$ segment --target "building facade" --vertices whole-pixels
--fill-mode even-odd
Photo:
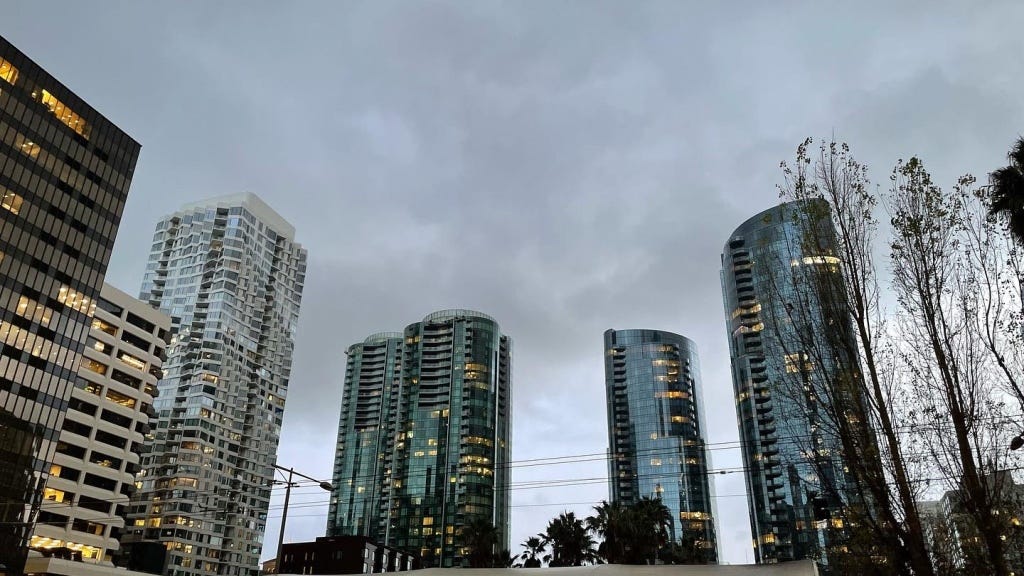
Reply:
[[[81,354],[105,273],[141,146],[4,39],[0,38],[0,271],[0,509],[0,562],[16,573],[23,566],[32,529],[74,384]]]
[[[138,497],[129,511],[132,526],[122,542],[126,547],[138,542],[163,542],[167,550],[166,575],[257,574],[270,496],[270,490],[291,367],[295,335],[306,268],[306,252],[294,239],[294,228],[253,194],[241,194],[190,205],[157,223],[140,297],[172,318],[171,340],[155,406],[158,416],[152,451],[143,458]]]
[[[81,553],[82,561],[110,565],[124,527],[129,498],[135,489],[135,478],[148,434],[162,361],[169,336],[170,318],[140,301],[109,285],[103,285],[76,382],[44,490],[43,505],[31,539],[31,547],[39,549],[65,548]]]
[[[344,574],[361,574],[409,571],[419,567],[419,557],[405,551],[378,544],[372,539],[364,536],[330,536],[317,538],[314,542],[285,543],[282,550],[279,573],[284,574],[337,575]]]
[[[957,571],[967,574],[990,569],[982,539],[976,524],[966,508],[961,490],[949,490],[937,501],[920,502],[919,507],[926,541],[929,546],[933,564],[938,575]],[[997,517],[1002,524],[1004,547],[1004,557],[1012,574],[1024,574],[1024,534],[1021,530],[1021,524],[1024,519],[1024,485],[1016,483],[1010,470],[1002,470],[985,478],[985,485],[998,496]]]
[[[377,333],[346,349],[347,362],[333,476],[335,489],[330,505],[327,532],[329,536],[370,536],[381,538],[386,534],[390,491],[390,472],[398,431],[396,409],[400,401],[403,333]]]
[[[508,548],[511,411],[511,338],[502,334],[497,321],[481,313],[467,310],[445,310],[428,315],[423,321],[409,325],[397,342],[394,334],[377,335],[350,349],[334,478],[334,490],[328,523],[328,534],[368,536],[385,545],[419,554],[424,567],[462,566],[465,554],[459,530],[478,517],[497,527],[499,548]]]
[[[604,333],[606,393],[610,453],[609,464],[610,497],[612,501],[629,505],[637,503],[642,497],[660,499],[673,515],[670,540],[677,543],[683,541],[705,551],[708,563],[717,563],[717,544],[712,483],[708,476],[710,464],[705,442],[700,371],[696,345],[689,339],[673,333],[655,330],[634,329],[630,330],[609,330]]]
[[[740,433],[755,555],[758,564],[813,558],[827,568],[830,556],[844,547],[844,507],[850,504],[852,495],[840,456],[838,439],[830,431],[821,402],[827,395],[824,390],[842,374],[857,372],[856,363],[818,358],[801,349],[813,335],[823,339],[829,322],[843,322],[849,319],[826,317],[807,280],[814,274],[839,274],[830,218],[816,218],[813,231],[809,226],[807,206],[787,202],[756,215],[737,228],[725,245],[722,256],[722,281],[736,405]],[[819,214],[827,214],[827,205],[816,203],[811,207]],[[812,230],[816,242],[805,241]]]

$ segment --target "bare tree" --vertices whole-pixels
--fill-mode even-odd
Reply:
[[[998,473],[1004,462],[1006,432],[1003,397],[998,392],[997,376],[1001,373],[993,349],[982,335],[998,326],[987,324],[984,319],[994,301],[991,285],[978,265],[990,261],[974,217],[973,177],[962,177],[952,193],[943,192],[931,179],[920,160],[912,158],[894,168],[889,199],[894,235],[891,245],[893,284],[899,302],[903,356],[916,386],[930,394],[921,396],[926,413],[936,428],[948,433],[926,435],[937,467],[950,482],[982,545],[984,570],[999,576],[1010,574],[1005,557],[1006,516],[1000,514],[1005,474]],[[988,295],[982,288],[988,282]]]
[[[874,251],[877,234],[876,210],[879,199],[872,193],[866,168],[853,157],[845,143],[823,142],[812,159],[810,138],[798,147],[795,164],[782,164],[786,182],[780,187],[782,199],[795,203],[801,213],[795,219],[801,231],[798,246],[792,247],[791,282],[802,289],[777,294],[784,299],[789,337],[779,339],[792,345],[786,356],[792,382],[788,389],[797,395],[810,396],[815,425],[834,446],[821,447],[822,441],[813,437],[804,451],[819,469],[819,478],[833,482],[830,491],[844,499],[841,514],[846,518],[847,566],[876,573],[928,575],[934,574],[917,507],[920,494],[905,446],[909,436],[900,428],[899,384],[894,377],[896,356],[880,301],[881,291]],[[844,470],[840,477],[829,472],[829,460],[821,455],[835,449]]]

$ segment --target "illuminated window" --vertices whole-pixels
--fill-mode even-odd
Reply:
[[[811,371],[813,368],[813,363],[811,362],[806,354],[798,353],[784,355],[785,368],[787,373],[797,373],[801,371],[801,359],[803,362],[803,371]]]
[[[479,444],[484,445],[489,447],[493,445],[493,441],[490,439],[481,437],[473,436],[469,436],[464,439],[469,444]]]
[[[9,62],[4,59],[0,58],[0,79],[2,79],[13,85],[17,80],[19,73],[18,69]]]
[[[111,335],[116,335],[117,327],[102,320],[95,318],[93,318],[91,328],[94,329],[99,330]]]
[[[701,520],[705,520],[710,519],[710,514],[706,512],[698,511],[680,511],[680,519],[690,521]]]
[[[671,416],[671,422],[676,423],[686,423],[690,421],[689,417],[678,415],[673,415],[675,416]]]
[[[92,299],[87,297],[73,289],[66,286],[62,286],[59,291],[58,297],[58,301],[67,306],[91,317],[94,313],[97,304]]]
[[[65,493],[66,492],[48,487],[44,489],[44,499],[49,501],[56,502],[64,502],[65,498]]]
[[[24,296],[20,296],[17,311],[19,315],[47,327],[52,317],[53,311],[31,299]]]
[[[120,351],[117,356],[117,358],[126,364],[141,371],[145,369],[145,362],[138,358],[127,353],[123,351]]]
[[[650,465],[655,466],[661,466],[662,464],[662,459],[660,458],[651,458],[650,461]]]
[[[33,158],[38,157],[40,150],[40,146],[32,141],[26,138],[22,134],[17,134],[15,138],[15,147],[25,154]]]
[[[432,526],[433,524],[433,517],[424,517],[422,522],[423,526]]]
[[[731,316],[734,319],[738,317],[743,314],[750,314],[760,312],[762,309],[761,303],[758,303],[751,306],[742,306],[737,308],[733,311]]]
[[[113,390],[108,390],[105,397],[110,401],[124,407],[133,409],[136,405],[136,400],[128,396]]]
[[[755,332],[761,332],[764,328],[764,323],[759,322],[751,326],[741,326],[734,331],[734,334],[739,334]]]
[[[806,256],[799,259],[793,259],[790,265],[794,267],[802,265],[826,265],[835,266],[839,264],[840,262],[839,258],[832,256]]]
[[[40,100],[61,122],[85,138],[89,138],[89,127],[82,117],[75,113],[68,107],[49,92],[43,88],[40,96],[33,92],[33,96]]]
[[[679,399],[688,398],[688,394],[684,392],[680,391],[660,391],[655,393],[655,398],[662,398]]]
[[[2,188],[0,188],[3,193],[2,199],[0,199],[0,207],[1,207],[15,214],[19,214],[24,200],[20,195]]]
[[[98,374],[105,375],[109,367],[100,362],[82,356],[81,364],[81,368],[90,370]]]

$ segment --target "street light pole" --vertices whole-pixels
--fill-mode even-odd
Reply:
[[[280,573],[282,562],[282,552],[291,488],[296,485],[293,481],[294,476],[298,476],[318,483],[321,488],[329,492],[333,492],[333,487],[330,483],[316,479],[294,471],[294,468],[285,468],[276,464],[272,464],[274,468],[288,473],[288,479],[283,483],[286,487],[284,503],[278,543],[275,569],[275,573]]]

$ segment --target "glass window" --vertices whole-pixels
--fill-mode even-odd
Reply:
[[[81,116],[74,112],[45,89],[43,89],[40,96],[33,92],[33,96],[40,100],[60,121],[80,135],[86,138],[89,137],[90,128]]]
[[[117,327],[102,320],[94,318],[91,325],[92,329],[99,330],[111,335],[116,335]]]
[[[108,369],[108,366],[102,363],[92,359],[84,357],[82,357],[81,366],[84,369],[86,369],[102,375],[105,375]]]
[[[18,69],[9,62],[4,59],[0,58],[0,79],[2,79],[13,85],[17,80],[19,73]]]
[[[96,305],[95,301],[67,286],[62,286],[59,291],[58,297],[58,301],[67,306],[91,317],[94,313]]]
[[[24,201],[21,196],[4,188],[0,187],[0,193],[2,193],[2,199],[0,199],[0,206],[5,209],[6,209],[15,214],[19,214]]]
[[[126,364],[141,371],[144,371],[146,366],[145,362],[138,358],[123,351],[118,351],[117,358]]]
[[[107,400],[122,406],[129,408],[134,408],[136,405],[136,400],[129,396],[125,395],[113,390],[108,390],[106,394]]]

